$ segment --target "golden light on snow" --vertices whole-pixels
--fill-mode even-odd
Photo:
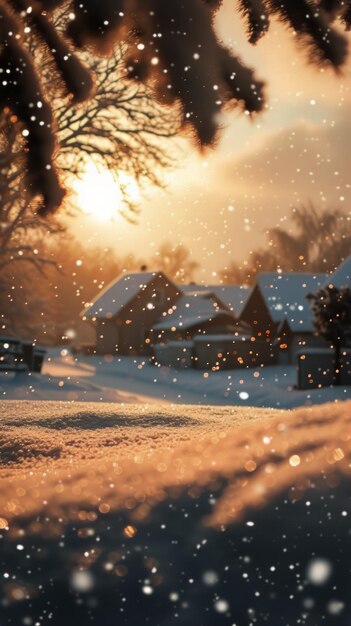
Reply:
[[[285,412],[245,407],[227,409],[223,407],[189,407],[144,405],[142,414],[138,405],[128,404],[112,409],[110,404],[100,403],[98,412],[95,405],[87,403],[46,403],[31,401],[27,406],[25,419],[18,405],[0,406],[0,422],[7,425],[2,434],[2,451],[3,463],[0,502],[1,516],[12,529],[19,516],[35,515],[45,500],[55,515],[90,523],[83,527],[89,529],[106,514],[112,519],[118,511],[128,512],[128,521],[119,527],[119,535],[131,542],[138,534],[138,526],[173,488],[184,490],[191,486],[193,495],[197,482],[213,492],[213,472],[231,487],[219,493],[205,524],[216,527],[239,519],[244,512],[257,506],[266,506],[270,497],[279,492],[284,493],[297,481],[307,485],[323,473],[333,489],[341,476],[349,473],[351,454],[350,424],[351,402],[326,405],[324,412],[319,405]],[[318,430],[318,445],[308,454],[305,444],[313,428]],[[55,471],[45,476],[45,482],[40,482],[42,473],[47,472],[48,458]],[[18,455],[17,469],[9,473],[14,453]],[[28,548],[19,534],[17,544]],[[343,518],[346,512],[344,504],[340,512]],[[124,437],[116,434],[123,429]],[[63,429],[62,423],[72,426]]]
[[[126,207],[125,199],[124,195],[128,197],[131,202],[138,203],[140,198],[138,185],[132,177],[122,172],[118,174],[118,182],[109,170],[100,170],[91,160],[86,167],[85,172],[81,178],[75,182],[74,187],[76,198],[76,203],[81,210],[96,221],[105,222],[120,220]]]

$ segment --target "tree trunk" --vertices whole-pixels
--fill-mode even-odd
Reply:
[[[337,341],[334,348],[335,352],[334,373],[334,382],[335,386],[340,386],[341,384],[341,342]]]

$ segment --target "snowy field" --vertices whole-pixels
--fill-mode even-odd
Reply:
[[[302,391],[295,390],[296,378],[296,370],[294,366],[273,366],[262,368],[216,372],[205,372],[193,370],[177,370],[165,367],[159,368],[149,364],[145,358],[123,357],[105,358],[94,356],[86,357],[80,356],[74,357],[65,350],[50,350],[41,375],[24,373],[4,375],[0,375],[0,394],[3,399],[18,399],[142,403],[168,402],[184,404],[211,405],[231,405],[282,408],[291,408],[299,406],[351,399],[351,387],[330,388]]]
[[[351,622],[350,586],[351,574],[350,531],[351,401],[289,411],[239,407],[205,407],[174,404],[127,405],[104,403],[9,401],[0,404],[0,626],[181,626],[328,625],[348,626]]]

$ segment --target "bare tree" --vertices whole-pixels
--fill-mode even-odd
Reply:
[[[191,259],[189,250],[184,244],[172,244],[172,242],[166,241],[159,248],[151,260],[156,269],[162,271],[171,279],[179,283],[184,283],[193,280],[194,272],[199,268],[199,264],[195,261]]]
[[[138,184],[141,189],[146,185],[162,186],[162,171],[174,165],[175,144],[169,141],[177,135],[179,128],[179,114],[176,109],[170,110],[156,101],[150,88],[141,83],[133,83],[127,79],[124,67],[125,46],[119,44],[108,58],[93,58],[87,52],[83,57],[92,67],[96,80],[94,97],[79,106],[67,109],[67,103],[57,94],[53,104],[57,121],[60,146],[57,156],[57,165],[65,180],[74,176],[81,177],[88,159],[92,159],[97,166],[110,171],[114,176],[122,192],[125,208],[124,214],[129,219],[136,218],[137,208],[128,194],[128,189],[124,182],[124,174],[130,175]]]
[[[291,225],[288,229],[276,228],[269,231],[270,244],[272,252],[277,262],[282,269],[290,270],[305,269],[309,271],[332,271],[349,255],[351,240],[351,227],[349,218],[342,209],[327,208],[323,210],[317,208],[310,203],[293,209],[291,216]]]
[[[289,271],[333,272],[342,261],[349,256],[351,244],[351,226],[349,218],[342,209],[330,209],[318,210],[311,202],[310,204],[293,209],[289,225],[285,228],[277,227],[268,231],[268,243],[267,247],[252,251],[248,259],[243,263],[232,263],[220,272],[221,280],[226,283],[241,283],[254,284],[258,272],[280,270]]]
[[[69,177],[83,175],[87,159],[93,159],[96,164],[112,172],[118,181],[121,172],[130,174],[142,188],[145,183],[162,186],[161,171],[173,163],[169,144],[165,141],[175,136],[179,123],[177,112],[170,114],[166,108],[154,102],[150,89],[142,84],[129,83],[123,75],[123,46],[117,46],[109,59],[92,60],[92,65],[97,77],[95,96],[79,106],[68,108],[60,96],[59,86],[48,78],[52,72],[52,64],[41,52],[41,48],[37,50],[42,69],[43,80],[48,82],[52,92],[51,102],[56,114],[60,147],[57,156],[57,162],[61,178],[65,181]],[[55,262],[41,255],[37,243],[38,237],[58,235],[64,230],[56,219],[47,220],[38,213],[38,204],[33,202],[26,186],[25,176],[24,139],[16,131],[16,119],[9,109],[5,109],[0,116],[0,163],[2,176],[0,183],[0,270],[10,262],[27,261],[42,271],[45,264]],[[138,211],[121,179],[120,186],[125,205],[125,215],[132,220]]]

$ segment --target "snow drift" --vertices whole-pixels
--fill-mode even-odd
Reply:
[[[349,624],[351,617],[349,598],[350,562],[350,510],[351,402],[299,409],[292,412],[232,407],[151,406],[9,401],[1,404],[0,469],[1,586],[0,624],[36,625],[41,623],[108,626],[116,624],[165,626],[175,624],[203,626],[230,624]]]

